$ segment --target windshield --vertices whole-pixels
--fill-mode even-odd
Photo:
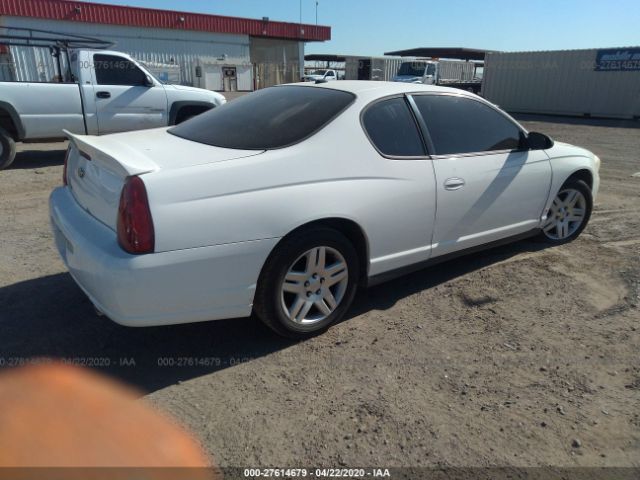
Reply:
[[[326,88],[294,86],[280,86],[263,89],[247,95],[195,117],[168,130],[172,134],[190,140],[209,145],[232,149],[263,150],[282,148],[297,143],[314,134],[327,124],[353,102],[355,95],[343,91]]]
[[[326,70],[316,70],[312,72],[311,75],[317,75],[324,76],[326,72]]]
[[[424,73],[427,64],[420,62],[403,62],[400,67],[397,74],[399,76],[418,76],[422,77]]]
[[[145,69],[147,74],[148,74],[154,79],[158,82],[162,84],[167,84],[169,83],[160,79],[159,79],[157,75],[153,74],[149,66],[144,62],[136,59],[136,62],[141,65]]]

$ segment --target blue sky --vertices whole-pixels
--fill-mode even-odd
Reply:
[[[334,53],[364,55],[380,55],[387,51],[423,46],[465,47],[512,51],[628,46],[640,44],[640,0],[430,0],[319,0],[318,15],[320,24],[332,26],[332,41],[323,43],[309,43],[306,49],[306,53]],[[266,16],[273,20],[298,22],[300,18],[300,0],[102,0],[98,2],[255,18]],[[302,0],[302,18],[305,23],[315,23],[315,0]]]

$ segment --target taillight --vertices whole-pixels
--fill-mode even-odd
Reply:
[[[127,179],[122,190],[118,212],[117,230],[118,240],[121,247],[129,253],[136,254],[153,253],[155,240],[154,229],[145,186],[140,177],[132,176]]]
[[[68,185],[67,174],[67,169],[70,152],[71,148],[70,149],[70,145],[66,152],[64,160],[63,173],[63,185]]]

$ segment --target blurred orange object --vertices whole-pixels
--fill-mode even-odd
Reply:
[[[121,478],[163,478],[173,469],[173,478],[182,478],[173,468],[187,468],[199,478],[219,478],[210,467],[211,463],[196,440],[180,426],[139,399],[140,395],[131,389],[91,371],[59,364],[50,364],[25,367],[6,371],[0,374],[0,467],[92,467],[78,478],[102,477],[100,470],[93,467],[127,467],[121,470],[111,470],[109,475],[102,478],[113,478],[116,473],[126,473]],[[41,470],[39,478],[49,478],[47,470]],[[0,470],[0,479],[10,472]],[[49,469],[54,475],[57,469]],[[68,474],[74,470],[66,468]]]

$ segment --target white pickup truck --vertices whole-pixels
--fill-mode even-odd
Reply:
[[[155,78],[141,63],[124,53],[104,50],[78,49],[68,51],[69,66],[68,71],[58,75],[49,82],[0,82],[0,169],[8,167],[15,158],[15,142],[51,140],[64,138],[63,130],[79,134],[96,135],[173,125],[226,102],[224,96],[215,92],[191,87],[164,84]]]
[[[338,79],[338,74],[336,70],[330,69],[320,69],[304,75],[301,80],[304,82],[327,81],[332,81]]]
[[[480,94],[482,85],[482,80],[478,76],[478,72],[479,68],[483,67],[483,63],[477,63],[458,61],[415,60],[411,61],[406,61],[401,64],[397,73],[393,79],[396,82],[429,84],[461,89],[469,91],[473,93]],[[466,76],[467,80],[463,80]]]

